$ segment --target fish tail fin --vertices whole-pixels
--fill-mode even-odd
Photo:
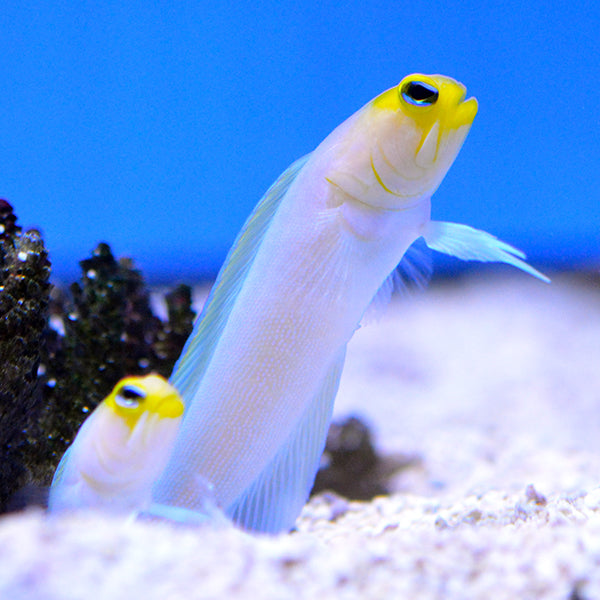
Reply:
[[[551,282],[549,278],[525,262],[525,254],[516,248],[502,241],[488,233],[463,224],[434,221],[430,221],[425,230],[423,236],[428,247],[439,252],[454,256],[463,260],[476,260],[484,262],[500,262],[512,265],[547,283]]]

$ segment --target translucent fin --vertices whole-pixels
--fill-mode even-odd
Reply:
[[[216,509],[212,511],[208,512],[197,510],[193,510],[177,506],[157,503],[151,503],[147,509],[138,513],[137,517],[143,520],[161,520],[186,526],[190,526],[209,525],[214,528],[221,528],[232,525],[231,521],[221,512]]]
[[[423,236],[428,246],[432,249],[465,260],[476,260],[486,262],[503,262],[516,267],[548,283],[550,279],[525,262],[525,254],[519,250],[486,232],[472,228],[466,225],[446,222],[430,221]]]
[[[321,389],[307,408],[292,434],[273,459],[257,478],[225,512],[238,524],[245,529],[274,534],[283,531],[289,531],[293,526],[310,493],[325,445],[335,399],[343,367],[345,356],[345,348],[332,365],[323,381]]]
[[[51,511],[63,508],[60,506],[62,502],[61,497],[65,492],[65,485],[64,480],[67,475],[67,466],[72,458],[73,450],[73,445],[71,445],[63,455],[54,473],[52,481],[50,486],[48,498],[48,509]]]
[[[432,264],[430,252],[423,240],[419,238],[409,248],[399,264],[386,279],[374,297],[366,311],[361,324],[369,323],[377,320],[382,313],[394,294],[403,296],[408,295],[415,291],[422,291],[427,285],[432,275]]]
[[[196,502],[196,509],[191,509],[180,506],[157,503],[153,502],[146,509],[139,512],[138,518],[154,520],[154,519],[165,520],[175,523],[192,526],[199,525],[209,525],[212,527],[220,527],[232,526],[231,522],[217,505],[214,495],[213,485],[198,475],[195,479],[195,486],[197,487]]]
[[[217,342],[225,326],[233,305],[272,218],[289,187],[310,156],[306,155],[293,163],[274,183],[259,202],[241,230],[228,254],[202,311],[196,320],[194,328],[173,371],[170,381],[178,390],[186,406],[191,402],[211,359]]]
[[[68,461],[71,450],[70,446],[63,455],[54,473],[53,478],[51,484],[51,488],[55,488],[60,485],[64,476],[65,468]]]

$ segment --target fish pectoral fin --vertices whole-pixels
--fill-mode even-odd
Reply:
[[[318,393],[314,397],[286,442],[250,486],[225,511],[237,524],[246,529],[275,534],[282,531],[289,531],[293,526],[302,508],[306,502],[314,482],[324,448],[332,413],[334,400],[337,392],[345,358],[345,348],[331,365]]]
[[[163,520],[187,526],[204,525],[208,525],[214,528],[218,528],[232,526],[231,522],[220,509],[215,506],[206,507],[206,510],[195,510],[173,505],[157,503],[152,503],[144,510],[139,512],[135,517],[137,518],[155,520],[153,519]]]
[[[415,292],[422,291],[427,285],[431,277],[432,269],[431,252],[420,237],[407,250],[399,264],[386,279],[373,298],[362,318],[360,324],[364,325],[377,320],[383,314],[393,295],[408,296]]]
[[[525,262],[525,254],[516,248],[502,241],[488,233],[463,224],[434,221],[430,221],[425,229],[423,236],[428,247],[439,252],[454,256],[463,260],[475,260],[485,262],[500,262],[508,264],[520,269],[543,281],[549,283],[550,279]]]
[[[203,525],[207,524],[213,527],[231,526],[232,524],[218,505],[214,493],[214,486],[203,477],[197,475],[192,479],[194,493],[190,495],[193,499],[193,506],[152,502],[137,514],[142,519],[153,519],[166,520],[185,525]]]

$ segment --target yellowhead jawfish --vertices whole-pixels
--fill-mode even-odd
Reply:
[[[336,128],[312,153],[291,165],[267,192],[245,224],[229,254],[170,380],[183,396],[187,411],[171,458],[153,493],[157,502],[195,509],[199,500],[194,494],[193,476],[198,473],[213,484],[217,501],[238,524],[253,530],[275,532],[291,528],[308,495],[318,466],[343,365],[346,346],[371,301],[411,246],[420,237],[432,249],[464,259],[506,262],[542,279],[548,279],[523,261],[524,254],[489,234],[463,225],[430,220],[430,200],[461,148],[478,108],[475,98],[465,99],[465,86],[445,76],[415,74],[404,78],[399,85],[381,94]]]
[[[508,263],[542,279],[548,279],[523,261],[525,255],[489,234],[463,225],[434,221],[430,217],[430,200],[459,152],[478,109],[475,98],[465,99],[465,86],[445,76],[414,74],[403,79],[399,85],[379,95],[333,131],[312,153],[291,165],[274,183],[249,217],[231,250],[171,379],[186,403],[186,414],[171,458],[153,491],[155,502],[196,510],[203,501],[195,492],[194,478],[198,474],[213,484],[218,504],[241,526],[258,531],[275,532],[291,528],[308,496],[321,456],[344,361],[346,345],[378,291],[383,288],[413,243],[421,237],[430,248],[459,258]]]
[[[144,377],[128,377],[120,381],[112,391],[85,421],[72,444],[63,458],[55,475],[50,492],[49,503],[50,510],[97,508],[117,513],[134,514],[148,509],[151,499],[151,486],[165,466],[182,418],[184,406],[176,390],[163,378],[157,375],[149,375]]]

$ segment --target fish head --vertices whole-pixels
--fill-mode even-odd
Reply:
[[[360,200],[374,207],[388,209],[401,209],[412,205],[421,198],[430,197],[438,187],[457,155],[467,135],[479,107],[475,98],[466,99],[466,87],[452,78],[439,75],[412,74],[406,77],[396,86],[379,95],[364,107],[360,119],[368,129],[366,148],[368,155],[363,159],[364,179],[370,178],[369,192]]]
[[[169,455],[184,412],[184,405],[175,389],[161,376],[152,374],[142,377],[127,377],[118,382],[112,391],[98,408],[98,425],[95,430],[94,448],[99,458],[98,464],[103,465],[107,472],[96,476],[96,481],[102,478],[114,485],[137,474],[141,480],[147,478],[164,464]]]

